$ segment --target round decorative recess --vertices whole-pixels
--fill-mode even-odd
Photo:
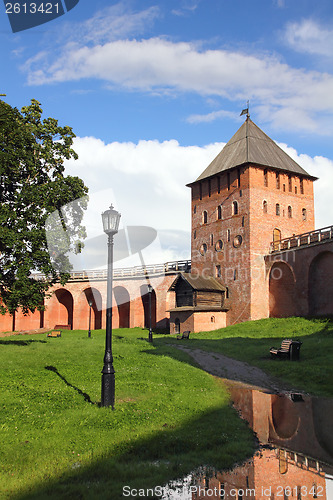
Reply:
[[[237,237],[236,235],[233,241],[233,246],[236,248],[240,247],[242,243],[242,237],[241,235],[237,235]]]
[[[205,254],[207,251],[207,244],[203,243],[200,248],[200,251],[201,255],[205,255]]]
[[[218,240],[215,245],[215,250],[218,252],[222,251],[223,249],[224,244],[222,240]]]

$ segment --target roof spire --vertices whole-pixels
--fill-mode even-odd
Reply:
[[[243,109],[241,113],[240,112],[240,116],[244,115],[245,113],[248,120],[249,116],[250,118],[249,107],[249,99],[247,102],[247,108]]]

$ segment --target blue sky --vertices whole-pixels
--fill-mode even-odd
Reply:
[[[82,177],[90,188],[92,216],[87,221],[90,238],[100,234],[97,212],[108,207],[110,198],[121,212],[123,225],[146,225],[158,228],[163,252],[156,251],[146,259],[158,261],[189,256],[190,196],[185,184],[195,180],[244,121],[239,115],[249,99],[251,119],[281,145],[310,173],[319,177],[316,188],[316,226],[321,227],[333,223],[330,193],[333,180],[333,8],[331,0],[167,0],[163,1],[135,0],[115,2],[80,0],[79,4],[64,16],[38,27],[13,34],[3,6],[0,15],[1,66],[0,93],[7,93],[6,102],[19,108],[34,98],[41,102],[45,115],[57,118],[62,125],[71,125],[77,136],[75,147],[81,159],[67,165],[68,173]],[[77,265],[90,267],[95,265],[90,259]]]

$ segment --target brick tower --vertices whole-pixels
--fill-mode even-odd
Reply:
[[[264,256],[268,254],[271,242],[309,231],[314,230],[314,215],[313,182],[316,178],[311,176],[290,157],[247,116],[247,119],[218,155],[197,179],[188,185],[192,191],[192,234],[191,241],[192,277],[198,276],[208,279],[213,278],[226,287],[224,306],[228,307],[226,323],[231,324],[248,320],[269,317],[269,294],[267,277],[265,273]]]

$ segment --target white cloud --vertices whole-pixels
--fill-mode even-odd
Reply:
[[[239,114],[237,115],[236,113],[228,111],[222,110],[217,110],[219,111],[214,111],[207,114],[202,115],[198,114],[194,114],[189,116],[186,121],[189,123],[195,124],[200,123],[208,123],[216,120],[219,119],[227,117],[236,120],[239,118]]]
[[[108,144],[91,136],[74,139],[74,148],[79,156],[79,160],[66,162],[66,174],[77,175],[84,180],[89,189],[90,202],[89,209],[84,221],[89,236],[84,254],[72,258],[75,267],[89,269],[105,265],[103,256],[105,252],[101,222],[101,214],[112,202],[121,215],[121,227],[131,226],[149,226],[157,229],[160,245],[145,250],[144,258],[146,263],[159,263],[190,258],[190,235],[191,227],[190,190],[185,184],[195,180],[220,151],[225,143],[214,143],[203,147],[195,146],[183,147],[175,140],[161,142],[155,141],[141,141],[137,144],[116,142]],[[140,265],[137,254],[133,258],[118,262],[117,267]]]
[[[304,154],[298,154],[296,150],[284,144],[279,144],[280,147],[311,175],[319,178],[314,183],[315,211],[315,220],[316,228],[320,228],[333,225],[333,206],[331,202],[332,195],[331,195],[333,183],[333,160],[325,157],[319,156],[311,157]]]
[[[116,4],[99,10],[90,18],[81,22],[66,22],[58,29],[58,41],[62,44],[74,43],[75,44],[93,46],[99,44],[104,44],[110,41],[141,34],[160,16],[160,9],[156,6],[152,6],[144,10],[137,12],[133,11],[127,2],[120,2]],[[52,45],[55,40],[52,39]]]
[[[74,148],[79,156],[79,160],[66,162],[66,171],[71,175],[77,175],[82,178],[92,193],[99,192],[107,186],[117,198],[117,208],[121,213],[125,225],[145,225],[152,226],[158,229],[190,230],[190,189],[185,185],[195,180],[199,175],[221,150],[225,143],[218,143],[210,144],[204,147],[194,146],[182,146],[175,140],[161,142],[155,141],[140,141],[136,144],[131,142],[125,143],[114,142],[109,144],[93,137],[85,137],[74,139]],[[105,200],[105,207],[108,208],[111,200]]]
[[[310,19],[304,19],[301,21],[288,24],[284,33],[284,37],[287,43],[295,50],[299,52],[324,56],[332,57],[333,37],[333,28],[328,28]]]
[[[163,91],[192,92],[207,96],[218,96],[233,100],[254,100],[261,111],[260,118],[266,117],[281,127],[281,123],[287,127],[323,133],[319,113],[333,113],[333,75],[293,68],[273,57],[268,55],[250,55],[245,53],[225,50],[201,50],[198,44],[179,42],[175,43],[161,38],[154,38],[144,40],[118,40],[90,47],[67,44],[59,56],[52,56],[48,53],[40,53],[28,60],[24,67],[30,84],[39,85],[57,82],[74,81],[90,78],[98,79],[118,88],[149,92]],[[304,119],[299,119],[300,113],[304,114]]]
[[[179,5],[180,8],[172,10],[172,14],[176,15],[177,16],[185,16],[193,12],[197,9],[200,2],[200,0],[182,0]]]

